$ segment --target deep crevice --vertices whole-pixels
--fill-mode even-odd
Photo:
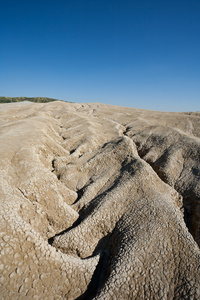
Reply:
[[[70,151],[70,155],[74,153],[76,150],[77,149],[74,149]]]
[[[52,161],[52,166],[54,172],[55,170],[55,157]]]
[[[109,262],[109,257],[106,251],[101,251],[100,255],[100,259],[94,272],[90,282],[85,293],[75,299],[78,300],[90,300],[94,298],[95,297],[102,286],[104,282],[104,276],[107,270],[108,260]]]
[[[131,130],[131,127],[129,126],[126,127],[124,124],[125,129],[127,129],[123,132],[123,136],[124,135],[130,138],[127,133]]]
[[[60,180],[61,176],[61,174],[56,174],[56,170],[55,163],[56,159],[54,158],[52,161],[52,168],[54,168],[50,171],[53,173],[55,172],[55,176],[56,175],[58,180]]]
[[[81,198],[83,196],[85,187],[83,187],[83,188],[77,191],[78,198],[77,196],[77,198],[73,204],[76,204]]]
[[[189,231],[199,246],[200,246],[200,243],[199,234],[197,231],[198,213],[198,211],[196,211],[196,203],[198,203],[200,199],[195,195],[194,191],[190,190],[187,190],[183,192],[183,198],[184,216],[184,220]],[[178,192],[178,187],[176,189]]]
[[[99,254],[100,258],[95,270],[90,281],[86,291],[75,300],[92,300],[97,294],[100,290],[104,284],[107,278],[108,269],[108,265],[110,260],[110,250],[111,244],[110,244],[112,232],[100,239],[92,254],[88,257],[87,257],[83,259],[87,259],[95,256]],[[52,247],[55,236],[61,235],[69,231],[80,224],[82,222],[82,218],[80,216],[74,223],[72,226],[65,230],[57,234],[49,239],[48,242]]]
[[[48,243],[52,246],[54,241],[54,238],[58,236],[62,235],[66,233],[74,228],[79,225],[82,221],[83,220],[81,216],[79,216],[79,218],[68,228],[58,233],[52,237],[48,239]]]

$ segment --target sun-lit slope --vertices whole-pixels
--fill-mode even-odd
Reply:
[[[97,104],[74,104],[58,101],[50,103],[24,103],[2,104],[0,112],[0,179],[1,231],[1,282],[0,293],[4,299],[107,299],[200,299],[200,253],[198,245],[200,241],[200,209],[199,205],[200,193],[199,169],[200,149],[200,115],[196,113],[164,113]]]

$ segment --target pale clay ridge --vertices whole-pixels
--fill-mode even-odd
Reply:
[[[0,109],[0,168],[1,222],[0,293],[1,299],[159,299],[200,299],[200,198],[200,113],[169,113],[148,111],[100,104],[73,104],[58,101],[46,104],[26,103],[1,104]]]

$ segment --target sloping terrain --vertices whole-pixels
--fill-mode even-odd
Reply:
[[[172,113],[156,112],[98,104],[75,104],[56,101],[49,103],[21,103],[1,104],[0,109],[0,201],[1,226],[0,289],[1,299],[167,299],[200,299],[200,113]]]
[[[55,99],[43,97],[4,97],[0,96],[0,103],[8,103],[19,102],[26,101],[40,103],[45,103],[59,100],[57,99]]]

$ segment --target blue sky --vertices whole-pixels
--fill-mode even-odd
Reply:
[[[155,110],[172,111],[200,111],[200,0],[136,0],[87,0],[0,0],[0,96],[36,96],[49,97],[76,102],[99,102],[109,104]]]

